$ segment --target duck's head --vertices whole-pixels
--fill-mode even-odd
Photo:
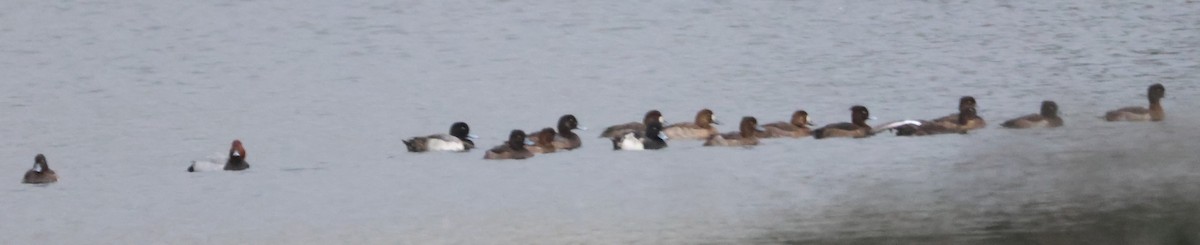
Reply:
[[[1057,117],[1058,115],[1058,108],[1057,104],[1053,101],[1047,100],[1042,102],[1040,113],[1043,117]]]

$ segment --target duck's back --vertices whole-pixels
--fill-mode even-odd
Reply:
[[[664,128],[663,131],[670,139],[684,139],[703,140],[709,138],[717,133],[715,128],[710,127],[708,128],[702,127],[693,123],[677,123]]]
[[[645,131],[645,124],[638,122],[631,122],[629,123],[616,125],[606,128],[599,137],[608,138],[619,137],[631,132],[641,132]]]
[[[782,122],[777,122],[775,123],[767,124],[762,127],[766,130],[762,137],[774,138],[781,137],[790,137],[794,138],[805,137],[809,136],[811,134],[811,130],[807,128],[798,127],[790,123]]]
[[[1048,127],[1057,127],[1062,126],[1063,123],[1061,118],[1051,118],[1045,117],[1040,114],[1032,114],[1009,120],[1001,124],[1002,127],[1011,128],[1025,128]]]
[[[1107,112],[1105,118],[1108,121],[1147,121],[1151,120],[1150,110],[1144,107],[1127,107]]]
[[[201,160],[194,160],[187,170],[189,172],[200,172],[217,171],[221,171],[225,169],[226,162],[228,161],[228,156],[224,155],[221,153],[216,153],[207,159]]]
[[[439,134],[422,137],[416,137],[404,142],[410,152],[441,151],[464,151],[468,149],[467,145],[463,140],[456,137],[444,134]]]
[[[39,184],[52,183],[57,181],[57,176],[53,170],[44,170],[40,172],[31,170],[26,172],[23,178],[23,183],[32,184]]]
[[[526,150],[514,150],[506,146],[499,146],[490,150],[485,153],[485,159],[491,159],[495,160],[502,159],[525,159],[533,156],[533,153]]]
[[[986,122],[981,118],[976,117],[967,120],[965,124],[958,123],[958,119],[950,120],[939,120],[933,121],[933,124],[936,124],[946,128],[951,128],[963,130],[971,130],[983,128],[986,126]]]
[[[571,134],[573,135],[560,135],[556,136],[552,142],[554,148],[559,149],[572,150],[581,147],[581,139],[577,135]]]
[[[841,137],[854,137],[856,138],[869,136],[870,128],[857,125],[847,122],[840,123],[836,123],[827,125],[826,126],[813,131],[812,134],[815,138],[822,139],[820,138]]]

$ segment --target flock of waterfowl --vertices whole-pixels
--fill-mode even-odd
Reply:
[[[802,110],[794,112],[790,121],[772,123],[760,125],[755,117],[743,117],[739,125],[739,131],[721,134],[713,125],[719,123],[710,109],[704,109],[698,112],[693,122],[667,125],[661,112],[653,110],[646,113],[642,122],[633,122],[612,126],[603,131],[599,137],[611,139],[614,150],[654,150],[667,148],[667,140],[704,140],[704,146],[756,146],[761,138],[799,138],[812,136],[816,139],[840,137],[863,138],[885,131],[892,131],[899,136],[919,136],[954,133],[959,134],[985,127],[987,123],[976,113],[976,99],[970,96],[960,98],[958,113],[931,120],[905,120],[892,122],[873,127],[865,123],[871,117],[867,107],[859,105],[851,107],[851,122],[831,123],[815,130],[808,127],[815,126],[808,118],[808,113]],[[512,130],[507,141],[485,152],[484,159],[526,159],[535,155],[576,149],[582,146],[580,138],[573,130],[583,129],[574,115],[561,116],[555,128],[545,128],[531,134],[521,130]],[[412,138],[404,141],[409,152],[444,151],[465,152],[475,148],[467,123],[457,122],[450,126],[449,134],[439,134]],[[1160,84],[1152,84],[1148,89],[1149,107],[1129,107],[1108,111],[1102,118],[1107,121],[1161,121],[1165,119],[1165,113],[1160,101],[1165,95],[1165,88]],[[1052,101],[1043,101],[1040,112],[1005,121],[1000,126],[1008,128],[1050,128],[1063,126],[1063,120],[1059,117],[1057,104]],[[227,157],[210,161],[194,161],[187,171],[237,171],[249,168],[242,142],[234,139]],[[22,183],[43,184],[57,182],[58,176],[49,168],[45,155],[37,154],[33,169],[27,170]]]

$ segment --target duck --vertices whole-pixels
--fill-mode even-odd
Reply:
[[[492,160],[515,159],[526,159],[534,156],[534,154],[524,147],[527,145],[533,145],[533,142],[528,140],[525,132],[521,130],[514,130],[510,132],[509,140],[504,143],[489,150],[485,154],[484,159]]]
[[[1107,112],[1103,119],[1110,122],[1117,121],[1152,121],[1156,122],[1165,120],[1165,112],[1160,102],[1165,96],[1165,87],[1161,84],[1157,83],[1149,86],[1147,97],[1149,100],[1149,108],[1141,107],[1127,107]]]
[[[921,136],[956,133],[959,134],[964,134],[968,131],[953,123],[949,124],[923,120],[904,120],[874,127],[874,132],[878,133],[884,130],[889,130],[894,131],[896,136]],[[974,113],[975,108],[967,107],[957,115],[960,121],[964,121],[969,120]]]
[[[532,145],[528,145],[524,146],[527,150],[533,153],[538,154],[552,153],[555,152],[556,148],[553,143],[555,138],[557,134],[553,128],[547,128],[542,129],[539,133],[527,136],[533,143]]]
[[[438,134],[421,137],[414,137],[408,140],[403,141],[409,152],[445,151],[460,152],[468,151],[474,148],[474,142],[471,140],[478,138],[470,133],[469,126],[463,122],[454,122],[449,129],[449,134]]]
[[[983,118],[979,117],[976,112],[965,121],[960,121],[959,114],[966,108],[971,108],[977,112],[977,103],[974,97],[970,96],[964,96],[960,98],[959,105],[959,113],[951,114],[937,119],[931,120],[934,123],[941,124],[942,127],[966,130],[972,130],[986,127],[986,123]]]
[[[713,136],[705,142],[703,146],[751,146],[758,145],[759,124],[756,118],[747,116],[742,118],[739,128],[739,132],[733,133],[718,134]]]
[[[582,146],[581,140],[578,134],[574,133],[573,130],[577,129],[582,130],[586,130],[587,128],[580,125],[577,118],[571,114],[567,114],[560,117],[556,126],[558,131],[557,131],[552,143],[557,150],[573,150]],[[537,138],[537,135],[531,135],[530,138]]]
[[[778,138],[782,137],[795,138],[807,137],[811,135],[811,130],[808,126],[815,126],[809,117],[807,112],[803,110],[796,110],[792,116],[790,122],[777,122],[763,125],[764,133],[759,136],[763,138]]]
[[[191,166],[186,170],[189,172],[217,171],[239,171],[247,169],[250,167],[247,161],[245,161],[246,156],[246,152],[241,141],[235,139],[232,143],[227,157],[222,158],[216,158],[208,160],[193,161]]]
[[[612,139],[614,150],[656,150],[666,148],[667,146],[666,140],[670,138],[666,134],[662,132],[663,127],[661,122],[652,121],[645,125],[647,125],[642,133],[628,132],[624,135],[610,138]]]
[[[812,134],[815,139],[820,139],[840,137],[863,138],[874,135],[870,125],[866,125],[866,121],[870,119],[870,113],[866,106],[856,105],[850,108],[851,114],[851,122],[846,122],[829,124],[823,127],[812,131]]]
[[[650,110],[645,114],[642,122],[632,122],[611,126],[605,129],[600,136],[602,138],[608,138],[619,137],[629,133],[641,133],[645,131],[647,125],[653,122],[657,122],[665,124],[666,122],[661,112],[657,110]]]
[[[43,154],[39,154],[35,156],[35,162],[32,168],[26,172],[21,183],[30,184],[47,184],[57,182],[58,177],[54,171],[48,167],[47,160]]]
[[[694,122],[686,123],[678,123],[664,127],[663,132],[672,139],[706,140],[714,135],[718,134],[718,130],[711,125],[720,125],[720,122],[716,120],[715,116],[712,110],[708,109],[703,109],[696,114]]]
[[[1053,101],[1047,100],[1042,102],[1041,106],[1040,113],[1027,115],[1006,121],[1000,125],[1003,127],[1017,129],[1032,128],[1053,128],[1063,126],[1063,121],[1058,112],[1058,105]]]

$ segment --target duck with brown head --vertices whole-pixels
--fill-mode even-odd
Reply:
[[[1024,128],[1051,128],[1063,126],[1063,121],[1061,117],[1059,117],[1058,106],[1054,101],[1042,101],[1040,113],[1036,114],[1032,114],[1009,120],[1001,124],[1002,127],[1009,128],[1023,129]]]
[[[829,124],[812,132],[814,138],[819,139],[835,137],[841,137],[862,138],[872,136],[873,134],[870,126],[866,124],[866,121],[870,119],[870,114],[868,109],[865,106],[857,105],[850,109],[852,115],[851,122],[846,122]]]
[[[524,147],[527,145],[533,145],[532,141],[528,140],[525,132],[521,130],[514,130],[510,132],[509,139],[502,145],[494,147],[485,153],[484,159],[492,160],[515,159],[526,159],[534,156],[535,155]]]
[[[58,178],[55,172],[51,169],[48,166],[47,160],[43,154],[38,154],[35,158],[35,162],[32,168],[25,173],[22,183],[31,184],[47,184],[56,182]]]
[[[247,169],[250,167],[247,161],[245,161],[246,156],[246,152],[242,145],[242,142],[239,140],[234,140],[231,147],[229,157],[224,167],[224,170],[231,171],[238,171]]]
[[[229,151],[228,156],[223,159],[214,159],[193,161],[187,170],[189,172],[216,171],[238,171],[247,169],[250,167],[246,159],[247,155],[242,143],[240,140],[234,140]]]
[[[1127,107],[1107,112],[1104,118],[1108,121],[1161,121],[1165,120],[1165,112],[1161,104],[1161,99],[1165,97],[1165,87],[1157,83],[1150,86],[1148,89],[1147,97],[1149,101],[1149,108],[1141,107]]]
[[[715,115],[712,110],[704,109],[697,113],[694,122],[682,123],[673,124],[665,127],[663,131],[666,135],[672,139],[706,140],[712,136],[718,134],[718,130],[711,125],[715,124],[719,126],[720,122],[716,120]]]
[[[666,134],[662,132],[663,127],[661,123],[657,122],[648,123],[644,132],[640,133],[629,132],[622,136],[610,138],[612,139],[614,150],[656,150],[666,148],[668,144],[664,141],[669,138]]]
[[[533,142],[533,145],[526,145],[525,148],[529,151],[536,154],[540,154],[551,153],[555,152],[556,148],[553,143],[555,138],[557,134],[553,128],[544,128],[539,132],[531,135],[526,136]]]
[[[807,112],[803,110],[798,110],[793,113],[790,122],[778,122],[767,124],[762,126],[764,129],[764,134],[760,135],[765,138],[773,138],[782,137],[797,138],[806,137],[811,135],[811,130],[808,126],[815,126],[810,119]]]
[[[986,122],[980,117],[978,115],[977,111],[978,109],[976,100],[971,96],[964,96],[960,98],[958,109],[959,109],[959,113],[951,114],[931,121],[934,123],[941,124],[942,127],[947,128],[963,130],[972,130],[986,127]],[[961,120],[960,114],[969,107],[974,113],[966,117],[966,120]]]
[[[409,152],[446,151],[464,152],[474,148],[474,144],[472,140],[476,138],[475,136],[470,134],[469,126],[463,122],[454,122],[449,130],[449,134],[438,134],[421,137],[414,137],[408,140],[403,140]]]
[[[645,131],[647,125],[651,123],[651,122],[666,123],[662,113],[657,110],[651,110],[645,114],[642,122],[633,122],[612,126],[605,129],[600,136],[602,138],[608,138],[619,137],[629,133],[639,134]]]
[[[739,126],[739,132],[714,135],[705,142],[704,146],[753,146],[759,143],[758,138],[761,128],[759,127],[757,119],[753,117],[743,117]]]

